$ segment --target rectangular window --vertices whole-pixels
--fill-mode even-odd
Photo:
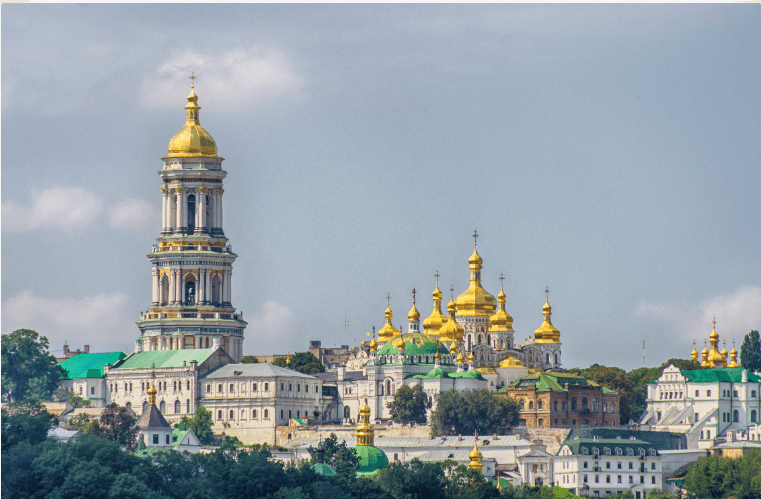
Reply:
[[[266,383],[264,385],[264,391],[269,391],[269,385],[270,384]]]
[[[699,413],[695,413],[695,422],[697,423],[699,420]]]
[[[644,484],[644,476],[640,476],[640,483],[643,484]]]
[[[656,478],[657,477],[653,476],[651,478],[651,483],[654,484],[656,483]]]
[[[707,395],[705,396],[710,397],[711,395],[711,390],[707,390]]]
[[[95,393],[95,387],[91,387],[91,395],[94,395]]]
[[[159,435],[157,434],[153,434],[153,443],[154,445],[158,445],[159,443]]]
[[[656,468],[656,464],[657,463],[653,462],[651,464],[651,470],[655,470]]]
[[[221,393],[223,390],[223,386],[224,385],[220,384],[218,386],[218,393]]]
[[[629,478],[629,482],[630,484],[633,483],[633,476],[630,475]]]
[[[583,467],[585,470],[588,466],[588,465],[587,461],[584,461],[583,463]]]
[[[623,476],[619,475],[617,477],[617,483],[622,483],[622,477]]]
[[[300,392],[300,384],[297,384],[297,390],[295,391]]]
[[[606,478],[606,483],[611,483],[611,479],[610,475],[607,475]]]
[[[165,441],[168,446],[170,443],[170,435],[166,434],[168,435],[165,435]]]
[[[257,391],[257,383],[253,383],[252,387],[252,391]]]
[[[595,483],[599,483],[599,475],[595,475]]]
[[[738,397],[738,391],[736,390],[734,390],[733,395],[734,397]]]
[[[394,453],[394,461],[398,461],[398,453]]]
[[[207,384],[206,387],[206,391],[207,393],[211,393],[211,388],[210,384]]]
[[[622,464],[621,462],[617,462],[617,469],[622,469]]]
[[[631,462],[629,462],[629,469],[633,469],[633,463]]]
[[[583,477],[583,483],[587,483],[588,481],[588,475],[584,474]]]
[[[606,462],[606,469],[610,469],[611,468],[611,464],[610,462]]]
[[[571,411],[576,411],[577,409],[576,397],[572,397],[571,400]]]
[[[699,389],[698,391],[697,389],[695,392],[695,397],[699,397],[700,393]]]

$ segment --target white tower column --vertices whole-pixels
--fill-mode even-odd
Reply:
[[[181,202],[180,215],[180,226],[184,232],[187,232],[188,224],[188,189],[184,188],[186,189],[182,189],[180,198]]]
[[[231,298],[230,294],[231,290],[231,270],[225,269],[223,273],[223,292],[222,303],[231,303]]]
[[[165,188],[163,187],[161,188],[162,196],[162,228],[161,233],[164,234],[166,233],[168,224],[167,220],[168,220],[167,210],[168,200],[168,196]]]
[[[176,287],[176,299],[177,303],[182,304],[184,299],[183,292],[183,287],[182,270],[177,270]]]
[[[205,293],[205,275],[207,271],[206,269],[199,269],[199,273],[197,285],[197,296],[198,294],[197,303],[202,304],[206,302]]]
[[[217,198],[218,196],[218,206],[217,213],[218,223],[217,227],[221,230],[223,226],[223,201],[222,197],[224,192],[224,188],[219,188]]]
[[[174,304],[176,301],[176,287],[175,282],[177,277],[176,270],[170,270],[169,277],[169,295],[168,304]]]
[[[212,298],[211,275],[211,269],[207,269],[205,275],[205,282],[204,280],[205,285],[204,286],[206,290],[206,303],[211,303]]]
[[[157,306],[159,303],[160,298],[159,295],[159,271],[158,267],[154,265],[152,269],[153,280],[152,291],[152,305]]]
[[[201,232],[207,232],[206,207],[206,188],[202,186],[199,190],[198,203],[197,212],[199,216],[199,221],[197,225],[201,230]]]
[[[180,187],[174,191],[173,197],[172,210],[172,218],[173,232],[176,233],[180,231],[181,223],[181,200]]]

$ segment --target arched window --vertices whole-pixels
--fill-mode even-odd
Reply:
[[[519,410],[521,411],[525,410],[525,402],[522,398],[519,402]]]
[[[549,357],[549,353],[547,353],[546,356],[546,363],[550,364],[548,363],[550,363]]]
[[[620,448],[616,448],[616,455],[618,456],[622,456],[623,452],[622,454],[622,449]]]
[[[212,287],[211,300],[213,305],[220,305],[221,285],[221,279],[218,273],[215,273],[212,277],[211,282],[212,280]]]
[[[163,400],[160,402],[159,409],[161,414],[164,414],[166,410],[166,405],[164,401]]]
[[[252,419],[256,419],[257,417],[257,411],[258,410],[254,409],[252,411]]]
[[[615,413],[615,403],[611,403],[610,406],[610,413]]]
[[[533,401],[529,401],[529,410],[533,410]]]
[[[645,449],[641,448],[639,450],[639,454],[641,458],[644,458],[646,456],[646,452]]]
[[[186,383],[186,389],[189,390],[190,390],[190,383],[189,379]]]
[[[234,410],[230,410],[229,413],[229,418],[230,420],[234,420]]]
[[[128,384],[126,381],[124,384],[124,391],[127,392],[128,392]]]
[[[650,456],[656,456],[656,450],[651,448],[649,452]]]
[[[733,422],[739,422],[739,412],[738,410],[734,410],[733,413]]]
[[[757,390],[752,390],[751,393],[751,398],[755,398],[757,394],[756,391]]]
[[[757,422],[757,414],[756,410],[752,410],[750,416],[750,421],[753,422]]]
[[[598,459],[599,457],[599,448],[595,447],[593,448],[593,452],[595,459]]]
[[[245,420],[245,410],[241,410],[240,420],[241,418],[241,420]]]
[[[543,408],[543,403],[542,401],[538,401],[537,404],[537,408],[538,410],[542,410]]]
[[[633,456],[634,454],[634,450],[631,448],[627,448],[627,456]]]
[[[222,420],[222,410],[218,410],[218,416],[217,414],[218,420]]]
[[[145,388],[145,382],[141,382],[141,390],[143,390],[144,392]]]
[[[160,292],[159,301],[159,305],[167,305],[169,298],[169,279],[168,274],[163,274],[160,279],[160,285],[159,294]]]
[[[557,352],[554,356],[555,358],[555,365],[559,364],[559,360]]]
[[[611,456],[611,449],[607,447],[605,447],[604,452],[605,455],[607,456]]]
[[[267,419],[269,418],[269,414],[268,409],[264,409],[264,418]]]
[[[174,413],[176,414],[180,414],[181,412],[181,404],[179,400],[176,400],[174,404]]]
[[[129,391],[132,392],[132,383],[129,383]]]
[[[195,281],[189,278],[185,285],[185,306],[191,306],[195,305],[196,287]]]
[[[126,402],[125,407],[129,409],[131,409],[132,406],[130,402]]]
[[[143,402],[142,409],[142,413],[146,413],[144,412],[146,411],[148,407],[148,403],[147,402]]]
[[[194,194],[190,194],[187,199],[187,216],[188,230],[188,234],[193,234],[195,228],[196,206],[196,199]]]
[[[344,418],[346,419],[350,419],[350,409],[347,405],[344,409]]]
[[[589,455],[589,451],[587,447],[582,447],[581,452],[582,455]]]
[[[177,380],[173,381],[173,390],[176,391],[177,391],[177,381],[175,381]]]
[[[391,382],[390,380],[386,380],[386,394],[390,395],[391,393]]]
[[[189,414],[190,412],[190,399],[187,399],[186,402],[186,410],[185,412]]]

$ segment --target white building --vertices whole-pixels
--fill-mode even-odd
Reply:
[[[586,439],[580,438],[564,442],[554,460],[553,467],[555,485],[568,489],[578,495],[587,490],[590,497],[599,497],[626,491],[631,492],[636,499],[644,499],[650,491],[663,490],[663,477],[660,454],[653,445],[645,441],[633,439]]]
[[[67,376],[58,383],[60,388],[86,399],[90,400],[93,407],[104,407],[111,403],[110,394],[104,376],[104,367],[117,363],[126,356],[121,352],[106,352],[104,353],[82,353],[62,361],[59,365],[65,370]]]
[[[243,335],[246,323],[232,305],[231,288],[232,265],[236,258],[223,231],[223,181],[227,174],[221,167],[223,159],[218,156],[216,143],[199,122],[198,97],[191,88],[186,108],[186,125],[171,139],[160,175],[162,182],[161,190],[163,201],[161,234],[148,257],[152,265],[152,298],[148,311],[142,314],[138,323],[144,351],[211,348],[214,336],[220,337],[222,348],[237,362],[242,356]]]
[[[639,421],[642,429],[647,429],[685,433],[687,437],[688,447],[706,449],[713,447],[716,439],[725,437],[728,430],[744,432],[751,426],[758,423],[761,412],[761,379],[756,375],[740,367],[718,367],[696,370],[681,370],[672,365],[665,369],[658,380],[648,386],[647,408]]]
[[[269,364],[231,364],[221,365],[201,376],[199,380],[199,404],[212,412],[214,433],[236,436],[245,443],[266,442],[275,443],[275,427],[288,425],[290,420],[298,419],[304,422],[318,418],[324,409],[322,397],[322,387],[323,381],[319,378]]]

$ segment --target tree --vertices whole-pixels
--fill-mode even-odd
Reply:
[[[1,421],[2,428],[1,437],[1,444],[3,451],[22,442],[27,442],[33,445],[38,444],[45,440],[49,430],[55,428],[57,422],[55,416],[47,412],[46,408],[37,399],[32,398],[17,402],[13,402],[2,408]]]
[[[183,416],[180,423],[182,423],[192,430],[202,443],[209,444],[213,441],[212,424],[212,413],[204,407],[199,407],[192,419],[187,416]]]
[[[324,463],[330,465],[336,473],[342,476],[353,476],[359,468],[360,459],[353,447],[348,447],[345,441],[338,442],[338,439],[335,433],[331,433],[329,437],[322,442],[324,453]],[[316,463],[316,448],[309,446],[308,451],[312,459],[312,463]]]
[[[741,348],[740,354],[742,367],[743,367],[753,372],[757,372],[761,371],[761,338],[758,330],[751,330],[744,338]]]
[[[68,420],[67,429],[72,430],[77,430],[87,435],[92,435],[95,424],[99,422],[96,420],[92,420],[88,414],[80,414]]]
[[[460,391],[451,390],[444,391],[437,394],[436,408],[431,415],[431,426],[435,435],[454,435],[459,434],[472,435],[476,431],[481,434],[502,433],[514,425],[518,419],[518,404],[514,399],[500,395],[496,395],[487,389]]]
[[[62,388],[57,388],[52,395],[52,400],[59,402],[66,402],[74,408],[88,407],[92,407],[92,401],[88,399],[82,397],[72,391],[68,391]]]
[[[58,364],[56,358],[48,352],[49,343],[45,336],[41,336],[35,331],[27,329],[20,329],[6,335],[2,335],[1,346],[2,370],[2,399],[7,402],[14,402],[32,396],[40,400],[49,400],[59,381],[65,377],[66,373]]]
[[[631,404],[634,397],[634,390],[625,370],[615,367],[609,367],[597,364],[593,364],[589,368],[583,369],[574,368],[569,370],[570,373],[578,375],[619,393],[620,397],[619,406],[619,418],[621,424],[627,424],[632,417]]]
[[[114,403],[106,407],[98,421],[93,422],[92,427],[89,433],[100,438],[118,443],[126,448],[130,452],[134,450],[137,443],[138,434],[139,430],[135,424],[137,420],[126,407],[121,407]]]
[[[325,367],[311,352],[298,352],[290,357],[290,368],[304,374],[313,374],[323,372],[325,371]],[[282,357],[277,357],[272,364],[282,367],[287,367],[286,358]]]
[[[378,471],[377,480],[382,489],[390,496],[396,498],[437,499],[445,496],[447,480],[441,463],[422,462],[416,458],[408,462],[391,462],[389,466]]]
[[[416,385],[411,388],[405,384],[395,392],[393,401],[386,404],[390,411],[392,420],[397,423],[414,425],[416,424],[425,424],[427,421],[427,411],[431,406],[429,398],[420,385]]]
[[[240,362],[243,363],[259,363],[259,361],[257,357],[250,355],[245,355],[247,356],[242,357]]]
[[[646,410],[647,400],[647,385],[656,380],[661,376],[664,369],[671,365],[683,370],[694,370],[701,369],[700,364],[690,359],[676,359],[672,358],[663,363],[661,366],[652,368],[638,368],[628,372],[626,375],[632,387],[632,397],[629,401],[630,414],[633,419],[637,419]]]

